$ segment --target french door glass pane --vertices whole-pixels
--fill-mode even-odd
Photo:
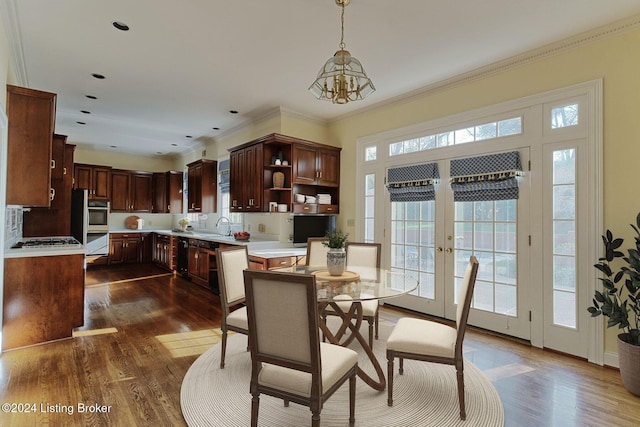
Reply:
[[[419,201],[417,202],[392,202],[391,235],[391,269],[412,275],[420,280],[420,287],[413,293],[419,296],[435,300],[435,288],[434,284],[435,266],[434,259],[435,245],[435,201]]]
[[[517,265],[516,200],[499,201],[455,202],[455,237],[455,288],[454,300],[457,305],[459,288],[470,255],[475,255],[479,262],[479,268],[472,307],[476,309],[517,317]]]
[[[576,292],[576,226],[575,217],[576,203],[575,192],[576,186],[575,149],[553,151],[553,196],[552,205],[553,219],[552,230],[553,252],[552,256],[553,298],[553,320],[554,324],[572,328],[576,327],[577,323],[576,310],[577,297]]]
[[[365,177],[365,198],[364,227],[364,242],[374,242],[374,227],[375,223],[374,219],[375,215],[375,174],[367,174]]]

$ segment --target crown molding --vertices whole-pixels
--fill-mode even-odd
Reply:
[[[15,83],[20,86],[29,87],[28,81],[28,77],[25,64],[23,50],[20,27],[17,17],[17,10],[16,0],[0,0],[0,11],[2,15],[8,41],[10,48],[10,53],[14,72],[17,81]]]
[[[336,123],[383,107],[410,102],[419,97],[455,87],[473,81],[481,79],[555,55],[615,36],[640,29],[640,14],[616,21],[528,51],[472,70],[400,95],[370,105],[328,121],[328,124]]]

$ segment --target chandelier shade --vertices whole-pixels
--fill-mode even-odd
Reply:
[[[349,51],[345,50],[344,35],[344,8],[351,0],[335,0],[342,10],[341,21],[342,22],[340,48],[333,57],[329,58],[319,72],[316,79],[309,88],[310,92],[319,99],[324,100],[329,100],[337,104],[345,104],[351,101],[362,100],[375,91],[375,87],[366,73],[360,61],[351,55]]]

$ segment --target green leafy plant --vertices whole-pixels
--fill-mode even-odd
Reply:
[[[336,228],[326,233],[327,241],[322,243],[326,246],[330,248],[344,248],[348,237],[348,233],[344,233]]]
[[[626,334],[620,338],[633,345],[640,345],[640,216],[640,212],[636,218],[636,225],[630,224],[636,233],[635,242],[635,248],[628,249],[628,257],[618,250],[623,243],[623,238],[614,238],[609,229],[602,237],[605,250],[605,254],[594,266],[603,273],[604,277],[600,278],[603,284],[604,290],[600,291],[596,290],[593,300],[593,305],[587,308],[592,317],[602,315],[608,318],[607,327],[613,327],[617,325]],[[622,258],[626,264],[616,271],[612,270],[611,263],[618,258]]]

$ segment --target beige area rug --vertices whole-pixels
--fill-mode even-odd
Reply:
[[[396,358],[394,382],[394,407],[387,407],[387,391],[378,392],[370,388],[359,377],[356,386],[356,427],[423,427],[434,426],[499,427],[504,425],[504,413],[498,393],[484,374],[469,361],[465,361],[465,388],[467,421],[460,421],[455,370],[452,366],[405,360],[404,375],[397,374],[398,362]],[[251,363],[246,336],[238,334],[229,337],[225,367],[222,371],[219,367],[220,355],[220,344],[215,345],[199,357],[189,369],[183,381],[181,391],[181,406],[184,418],[190,427],[212,426],[219,427],[244,427],[250,425],[251,396],[249,390]],[[266,427],[297,427],[311,425],[311,413],[307,407],[291,403],[289,407],[284,407],[282,400],[261,394],[259,417],[259,425]],[[325,404],[321,413],[321,426],[348,426],[348,384],[344,384]],[[387,367],[385,342],[393,327],[380,322],[380,339],[374,342],[374,350],[386,376]],[[373,377],[376,373],[362,351],[358,364]],[[357,352],[359,346],[356,341],[352,346]]]

